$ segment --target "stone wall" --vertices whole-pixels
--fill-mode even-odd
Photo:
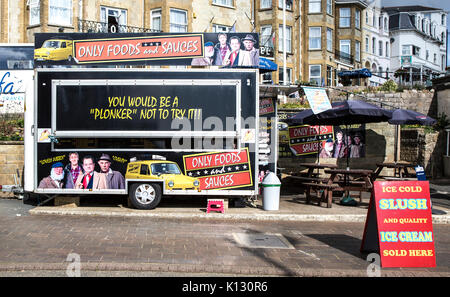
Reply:
[[[375,93],[366,92],[360,87],[345,87],[347,88],[341,88],[351,92],[356,92],[357,94],[348,96],[350,100],[366,100],[371,103],[376,102],[380,102],[388,106],[392,106],[395,108],[400,108],[413,110],[436,118],[438,114],[437,103],[434,97],[435,93],[434,90],[405,90],[402,92],[397,92],[393,93],[380,91]],[[329,89],[328,94],[331,101],[339,101],[346,100],[346,96],[345,92],[337,90],[333,90]]]
[[[444,132],[427,132],[421,128],[401,128],[400,154],[398,160],[413,162],[424,166],[427,176],[434,178],[443,177],[442,155],[444,154]],[[355,95],[350,95],[349,100],[364,100],[370,102],[377,101],[397,108],[401,108],[413,110],[426,114],[437,119],[438,112],[436,96],[434,90],[405,90],[402,92],[391,93],[387,92],[367,93],[363,93],[362,87],[344,87],[343,89],[352,92],[361,93],[361,96]],[[391,125],[387,123],[366,124],[366,158],[350,159],[349,162],[351,168],[363,168],[376,169],[376,163],[394,161],[395,141],[395,125]],[[298,171],[298,163],[305,162],[316,162],[318,157],[292,157],[292,158],[279,158],[279,167],[286,168],[287,172],[292,171]],[[339,101],[347,100],[346,92],[340,90],[328,89],[328,96],[332,102]],[[321,159],[321,163],[328,163],[337,164],[343,169],[346,165],[346,160],[336,159]],[[382,175],[392,174],[390,169],[384,169]]]
[[[443,172],[444,170],[442,157],[444,153],[444,146],[445,132],[428,132],[422,128],[403,128],[401,131],[401,145],[400,156],[402,160],[410,162],[424,166],[425,171],[427,175],[434,178],[438,178],[443,176]]]
[[[384,123],[371,123],[366,125],[366,157],[362,158],[349,158],[349,167],[353,169],[370,169],[374,170],[377,168],[376,164],[383,162],[390,162],[394,161],[395,139],[395,126]],[[317,155],[310,157],[305,156],[299,157],[278,158],[278,167],[284,168],[284,172],[299,172],[299,163],[308,162],[317,162]],[[346,168],[347,162],[346,158],[339,159],[333,158],[321,158],[319,162],[327,164],[337,164],[341,168]],[[382,173],[383,174],[387,175],[392,173],[390,169],[384,169]]]
[[[11,185],[15,184],[15,179],[14,177],[16,174],[18,168],[21,179],[23,174],[24,162],[24,147],[23,142],[5,141],[0,142],[0,185]],[[1,196],[10,196],[10,195],[0,192]],[[18,181],[18,182],[22,183],[22,180]]]

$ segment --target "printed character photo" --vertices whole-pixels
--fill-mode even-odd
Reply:
[[[64,175],[63,164],[60,162],[58,162],[53,164],[51,168],[50,175],[42,179],[39,184],[38,188],[62,188],[63,186]]]
[[[247,34],[245,38],[242,39],[243,44],[245,49],[240,51],[238,65],[241,66],[258,66],[259,64],[259,50],[255,48],[256,41],[252,35],[248,34]]]
[[[353,143],[350,148],[350,157],[352,158],[356,158],[365,157],[365,147],[363,143],[362,142],[362,137],[361,133],[357,132],[354,136],[353,139]]]
[[[71,152],[69,155],[69,159],[70,163],[66,165],[64,169],[65,175],[65,188],[73,189],[74,188],[79,175],[84,174],[84,170],[82,167],[81,163],[79,163],[79,156],[77,152]]]
[[[211,66],[214,59],[215,50],[214,49],[214,44],[211,42],[206,42],[204,46],[204,57],[193,58],[191,64],[193,66]]]
[[[334,145],[333,144],[333,140],[329,138],[325,143],[322,148],[319,155],[320,158],[332,158],[333,156],[333,149]]]
[[[124,177],[119,171],[115,171],[110,168],[112,160],[108,154],[102,154],[100,158],[99,157],[98,165],[99,163],[101,173],[102,173],[106,175],[106,180],[107,188],[110,189],[125,189],[125,181]]]
[[[343,158],[347,157],[348,152],[348,148],[345,142],[344,141],[344,133],[340,130],[339,129],[336,133],[336,141],[334,145],[333,152],[333,158]]]
[[[214,65],[219,66],[225,66],[224,61],[226,56],[230,54],[231,53],[231,49],[227,41],[227,34],[225,33],[219,33],[218,35],[218,39],[219,43],[216,44],[214,48],[215,52],[215,54]]]
[[[80,174],[77,179],[75,186],[78,189],[107,189],[106,177],[104,173],[94,172],[95,164],[94,157],[87,155],[89,156],[84,156],[83,160],[83,164],[84,174]]]
[[[224,66],[228,66],[230,67],[239,65],[239,56],[241,49],[241,42],[240,38],[236,36],[232,36],[230,39],[230,44],[231,52],[227,53],[224,59],[223,64]]]

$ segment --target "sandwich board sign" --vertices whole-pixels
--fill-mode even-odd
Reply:
[[[382,267],[436,267],[435,256],[434,238],[432,224],[430,194],[428,181],[374,181],[374,191],[371,197],[364,232],[361,248],[361,252],[376,252],[380,254]]]

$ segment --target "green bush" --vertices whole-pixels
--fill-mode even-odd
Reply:
[[[390,92],[394,92],[398,89],[398,85],[392,80],[388,80],[378,89],[381,91]]]

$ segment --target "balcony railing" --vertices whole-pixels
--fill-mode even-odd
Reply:
[[[161,32],[161,31],[145,28],[131,26],[114,24],[110,24],[103,22],[94,21],[88,20],[83,20],[79,19],[78,24],[79,32],[86,33],[142,33]]]
[[[353,64],[354,62],[354,57],[351,55],[347,53],[336,50],[335,53],[336,60],[338,60],[344,63],[349,64]]]

